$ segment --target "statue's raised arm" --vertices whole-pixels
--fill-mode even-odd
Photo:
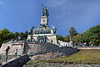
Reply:
[[[33,26],[32,29],[32,31],[34,27],[35,29],[35,26]]]
[[[54,27],[55,26],[51,25],[53,29],[54,35],[56,33],[57,27],[58,26]]]

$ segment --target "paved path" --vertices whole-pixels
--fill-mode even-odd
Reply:
[[[100,49],[100,47],[76,47],[79,49]]]
[[[17,58],[11,58],[13,59],[9,59],[7,62],[3,62],[2,65],[4,65],[11,61],[15,60]]]

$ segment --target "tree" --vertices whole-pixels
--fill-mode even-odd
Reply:
[[[82,37],[81,38],[82,42],[88,42],[86,43],[92,42],[90,43],[95,42],[96,44],[100,43],[100,25],[95,25],[97,26],[92,27],[88,30],[85,30],[87,31],[82,33]]]
[[[11,33],[8,29],[4,28],[1,30],[0,31],[0,47],[4,41],[5,42],[6,42],[12,39],[13,37],[14,39],[14,35],[12,31]]]
[[[19,35],[19,33],[17,32],[15,32],[15,39],[18,39]]]
[[[66,35],[68,36],[64,37],[64,41],[69,42],[70,42],[70,35]]]
[[[77,35],[72,37],[72,41],[75,43],[80,43],[81,41],[80,37],[81,39],[81,34],[77,34]]]
[[[75,36],[78,34],[74,27],[70,27],[69,34],[70,32],[71,39],[74,35]]]
[[[64,40],[63,36],[59,35],[56,35],[57,40],[59,40],[63,41]]]
[[[22,31],[19,35],[21,38],[21,40],[25,39],[25,35]]]
[[[26,39],[27,39],[28,33],[26,30],[25,33],[21,32],[22,33],[16,32],[15,35],[15,39],[19,39],[17,38],[21,37],[21,40]]]
[[[0,30],[0,47],[4,41],[5,42],[6,42],[12,39],[18,39],[19,35],[21,38],[21,40],[26,39],[27,39],[28,34],[27,30],[25,33],[21,32],[22,33],[17,32],[16,31],[14,35],[12,31],[11,33],[8,29],[4,28],[5,29]]]

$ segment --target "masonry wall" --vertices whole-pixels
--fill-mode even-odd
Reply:
[[[10,48],[8,52],[8,55],[15,55],[15,52],[17,48],[17,52],[18,54],[16,55],[21,55],[24,47],[25,43],[24,41],[14,41],[16,42],[11,42],[3,43],[0,49],[0,54],[2,55],[6,55],[6,50],[9,45]]]
[[[54,48],[58,48],[58,46],[53,44],[47,43],[36,43],[28,42],[25,44],[25,48],[26,50],[23,51],[26,51],[27,49],[27,55],[28,54],[32,54],[30,53],[34,54],[41,53],[53,50]]]
[[[24,55],[22,56],[17,58],[10,61],[9,61],[1,66],[2,67],[22,67],[25,63],[29,61],[31,59],[27,56],[29,55]]]

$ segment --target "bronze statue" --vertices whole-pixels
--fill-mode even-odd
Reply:
[[[44,5],[44,9],[43,7],[43,3],[42,6],[43,11],[42,12],[42,16],[47,16],[48,17],[49,16],[48,7],[47,9]]]
[[[29,34],[32,34],[33,30],[34,27],[35,29],[35,26],[31,27],[29,29]]]
[[[57,27],[58,26],[54,27],[55,26],[51,25],[53,29],[54,35],[56,33]]]

